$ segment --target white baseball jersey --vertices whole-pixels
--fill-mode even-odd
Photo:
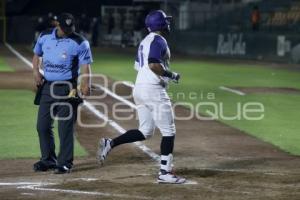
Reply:
[[[170,51],[167,42],[164,37],[158,34],[151,32],[146,36],[140,44],[138,50],[135,63],[135,68],[138,72],[136,80],[136,85],[142,84],[143,85],[161,85],[165,87],[169,80],[168,78],[159,76],[154,73],[149,67],[148,63],[160,63],[164,69],[169,69]]]
[[[134,100],[137,106],[137,111],[139,119],[139,129],[147,139],[154,134],[155,127],[158,127],[163,136],[173,136],[176,134],[176,130],[174,122],[174,116],[170,99],[166,91],[166,87],[169,80],[170,79],[156,75],[149,67],[148,63],[160,63],[165,70],[169,68],[170,51],[166,40],[158,34],[151,32],[144,39],[139,46],[135,64],[135,68],[138,72],[138,73],[133,93]]]

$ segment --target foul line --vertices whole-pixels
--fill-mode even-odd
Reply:
[[[98,117],[105,121],[106,122],[116,130],[117,130],[119,134],[123,134],[127,131],[114,121],[110,119],[101,112],[95,108],[92,104],[84,100],[84,105],[93,113]],[[140,142],[135,142],[135,145],[145,153],[153,159],[158,162],[160,161],[160,156],[154,152],[149,148],[142,143]],[[97,87],[103,90],[108,94],[112,96],[118,100],[121,101],[126,104],[135,109],[136,109],[136,105],[129,101],[115,94],[106,88],[96,84]],[[33,67],[29,60],[27,59],[23,56],[16,50],[10,45],[6,42],[5,44],[9,50],[13,53],[26,64],[31,68],[33,68]],[[39,71],[43,72],[41,69]]]
[[[115,197],[123,199],[125,198],[128,199],[151,199],[150,197],[140,196],[135,196],[124,194],[116,194],[104,192],[95,192],[76,190],[61,189],[51,188],[46,188],[44,187],[57,185],[59,183],[53,183],[33,182],[17,182],[13,183],[9,182],[0,182],[0,186],[17,186],[17,189],[21,189],[37,191],[56,192],[73,194],[82,195],[104,196],[109,197]],[[92,181],[89,179],[87,180],[83,180],[86,181]],[[97,179],[92,179],[95,180],[99,180]],[[77,179],[72,179],[75,180]],[[28,193],[23,193],[26,194]],[[32,195],[34,194],[29,194]]]
[[[21,60],[25,63],[28,67],[33,68],[33,66],[31,62],[23,56],[9,44],[5,42],[6,43],[4,43],[7,48]]]
[[[15,49],[9,44],[5,42],[6,43],[4,43],[7,48],[14,54],[22,61],[30,68],[33,69],[33,66],[31,62],[22,55]],[[39,69],[40,73],[43,74],[44,74],[43,70],[41,69]]]
[[[14,183],[6,182],[2,182],[1,181],[0,186],[18,186],[33,185],[45,185],[41,182],[12,182]],[[49,183],[47,184],[51,184],[53,183]]]
[[[93,82],[93,85],[97,88],[101,89],[102,90],[106,93],[111,96],[117,100],[122,102],[129,106],[130,107],[134,109],[137,109],[137,106],[131,102],[120,96],[110,90],[109,89],[98,84],[94,84]]]
[[[123,84],[129,87],[134,88],[134,84],[132,82],[128,81],[122,81],[122,85]]]
[[[233,93],[237,94],[241,96],[244,96],[245,94],[245,93],[238,90],[232,89],[224,86],[220,86],[219,89]]]
[[[40,186],[42,185],[30,185],[28,186],[21,186],[17,188],[20,189],[28,189],[36,191],[37,191],[56,192],[74,194],[85,195],[101,196],[112,197],[117,197],[123,199],[123,198],[130,199],[151,199],[151,198],[143,196],[134,196],[123,194],[115,194],[104,192],[94,192],[75,190],[60,189],[50,188],[45,188]],[[42,186],[46,186],[51,184],[45,184]]]

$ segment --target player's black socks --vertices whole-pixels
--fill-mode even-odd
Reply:
[[[146,139],[144,135],[139,130],[135,129],[132,130],[129,130],[125,133],[122,135],[118,137],[113,139],[110,145],[111,145],[112,149],[113,148],[117,146],[122,144],[135,142],[138,141],[142,141]]]
[[[173,153],[174,144],[175,136],[169,136],[167,137],[162,137],[161,144],[161,155],[166,155],[166,156]]]

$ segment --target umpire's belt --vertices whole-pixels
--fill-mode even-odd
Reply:
[[[75,80],[75,78],[73,79],[58,81],[51,81],[45,80],[45,84],[52,85],[50,84],[54,84],[54,85],[59,87],[60,86],[68,86],[69,83],[73,86],[69,89],[76,89],[77,87],[77,77]]]

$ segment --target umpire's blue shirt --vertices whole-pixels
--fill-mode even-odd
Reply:
[[[77,33],[73,33],[65,38],[61,38],[57,36],[57,29],[53,29],[53,30],[42,32],[39,37],[35,45],[34,49],[34,53],[39,56],[43,58],[43,62],[44,76],[47,81],[60,81],[69,80],[78,77],[80,72],[80,66],[86,64],[92,64],[92,56],[89,44],[90,43]]]

